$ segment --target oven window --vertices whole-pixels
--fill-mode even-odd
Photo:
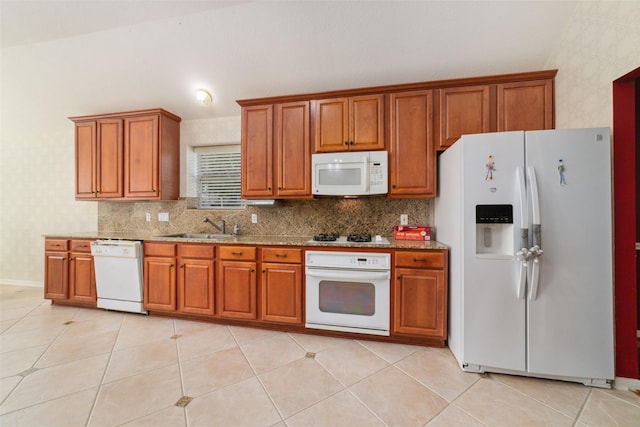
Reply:
[[[319,307],[320,311],[325,312],[343,314],[362,315],[371,316],[375,314],[375,287],[372,283],[353,282],[322,280],[319,284]]]

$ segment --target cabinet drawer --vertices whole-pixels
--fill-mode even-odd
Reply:
[[[91,240],[71,240],[71,251],[73,252],[90,253],[91,251]]]
[[[144,256],[153,256],[168,257],[172,257],[176,256],[176,244],[170,243],[144,243]]]
[[[261,261],[264,262],[287,263],[302,263],[302,249],[282,248],[263,248],[262,251]]]
[[[233,260],[256,260],[256,247],[244,246],[219,246],[219,255],[220,259]]]
[[[445,256],[444,252],[424,251],[397,251],[395,257],[395,266],[398,267],[421,268],[444,268],[445,262]]]
[[[210,259],[214,258],[215,247],[212,245],[200,245],[182,244],[178,246],[178,255],[182,257],[199,258],[203,258]]]
[[[46,239],[45,242],[45,250],[48,251],[64,251],[68,250],[68,240],[58,239]]]

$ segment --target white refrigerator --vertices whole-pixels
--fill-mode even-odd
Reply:
[[[448,345],[463,370],[474,372],[496,372],[574,381],[598,387],[609,387],[614,377],[614,325],[613,308],[611,138],[609,128],[503,132],[463,136],[439,157],[439,195],[435,201],[435,224],[438,241],[450,247],[449,310],[449,328]]]

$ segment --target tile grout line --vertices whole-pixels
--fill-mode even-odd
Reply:
[[[180,379],[181,391],[181,395],[180,399],[184,396],[186,396],[186,392],[184,380],[184,376],[179,342],[179,338],[178,336],[175,340],[175,348],[178,366],[179,375]],[[182,407],[185,426],[190,427],[189,418],[187,414],[187,405]],[[178,334],[176,319],[172,319],[173,328],[174,336],[177,336]]]
[[[65,332],[67,328],[66,327],[61,329],[55,337],[47,346],[37,359],[33,363],[29,369],[43,370],[47,368],[36,368],[35,366],[50,349],[60,338],[61,335]],[[20,385],[24,380],[27,376],[21,376],[21,378],[18,382],[7,395],[0,403],[0,407],[12,396]],[[12,326],[12,327],[17,323],[22,320],[26,318],[39,308],[45,304],[40,302],[39,304],[17,320]],[[10,413],[40,404],[45,402],[40,402],[29,406],[11,411],[6,414]],[[9,331],[3,331],[0,335],[12,335],[4,333]],[[78,311],[76,309],[76,314],[72,318],[76,316]],[[26,348],[32,348],[31,346]]]
[[[115,347],[126,319],[127,319],[127,314],[123,315],[118,328],[118,331],[112,345],[110,353],[101,378],[90,410],[87,419],[86,426],[89,426],[94,415],[96,407],[98,400],[101,395],[103,388],[105,378],[111,364]]]
[[[590,389],[587,394],[587,395],[582,404],[574,421],[572,425],[575,426],[577,425],[586,408],[588,401],[591,399],[592,389]]]

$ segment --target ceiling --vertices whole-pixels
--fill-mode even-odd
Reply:
[[[240,115],[236,99],[243,99],[361,87],[538,70],[543,68],[576,5],[574,1],[229,1],[155,0],[20,1],[0,0],[2,59],[2,133],[35,124],[56,128],[71,116],[162,107],[186,119]],[[195,90],[203,86],[215,97],[211,107],[202,107],[195,102]]]

